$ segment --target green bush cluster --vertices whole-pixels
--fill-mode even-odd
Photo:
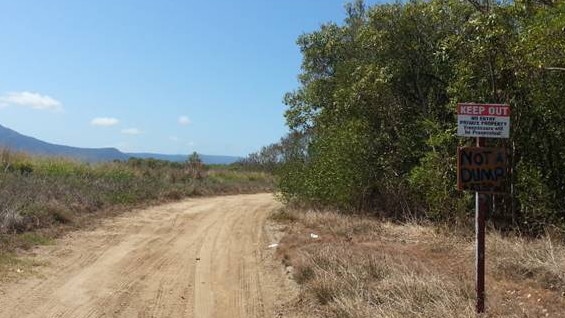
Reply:
[[[397,218],[428,218],[434,220],[456,222],[470,220],[473,204],[472,195],[456,191],[456,155],[458,146],[473,145],[473,139],[456,137],[456,107],[457,102],[506,103],[511,104],[511,138],[506,140],[489,140],[487,146],[505,147],[509,150],[511,175],[508,185],[508,195],[496,197],[494,214],[501,225],[537,232],[549,224],[565,224],[565,80],[565,3],[552,1],[534,1],[488,2],[448,0],[419,0],[376,5],[368,8],[359,0],[346,6],[347,16],[343,24],[327,23],[314,32],[303,34],[298,41],[303,57],[299,88],[285,96],[286,118],[291,134],[279,143],[265,148],[277,151],[256,154],[253,162],[277,163],[281,196],[288,201],[338,207],[345,211],[366,210],[390,215]]]

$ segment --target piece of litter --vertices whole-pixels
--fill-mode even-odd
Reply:
[[[276,243],[272,244],[271,244],[267,247],[270,248],[274,248],[278,246],[278,244]]]
[[[291,266],[286,266],[285,270],[287,274],[291,274],[293,270],[293,267]]]
[[[320,237],[316,234],[312,233],[310,235],[311,238],[316,239]]]
[[[18,273],[23,273],[23,270],[18,268],[16,271]]]

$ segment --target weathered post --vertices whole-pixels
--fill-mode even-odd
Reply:
[[[477,191],[475,193],[475,214],[476,248],[476,277],[475,281],[476,287],[476,312],[480,314],[485,312],[485,215],[488,208],[487,196]],[[485,146],[484,138],[478,137],[476,139],[476,146],[480,148]]]
[[[504,180],[507,176],[507,154],[504,148],[489,148],[485,147],[486,138],[508,138],[510,130],[510,106],[505,104],[485,104],[463,103],[457,105],[458,123],[457,136],[477,138],[475,147],[459,147],[458,152],[458,178],[457,182],[459,191],[475,191],[475,220],[476,242],[476,275],[475,279],[476,287],[476,310],[477,314],[485,313],[485,221],[488,208],[489,194],[505,192],[504,185]]]

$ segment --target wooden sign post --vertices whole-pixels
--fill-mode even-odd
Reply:
[[[488,208],[488,199],[486,195],[476,191],[475,194],[475,218],[476,240],[476,313],[485,313],[485,221]],[[478,137],[476,140],[476,147],[484,147],[484,138]]]
[[[480,314],[485,312],[485,216],[488,209],[488,194],[504,192],[504,180],[507,176],[507,157],[505,149],[497,148],[485,148],[485,138],[508,138],[510,130],[510,106],[505,104],[484,104],[462,103],[457,105],[458,123],[457,136],[476,138],[476,147],[463,147],[458,149],[458,178],[457,182],[459,191],[475,191],[475,213],[476,249],[476,312]]]

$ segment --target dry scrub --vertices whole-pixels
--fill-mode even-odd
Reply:
[[[272,219],[287,225],[287,234],[279,244],[278,254],[296,282],[301,286],[300,297],[292,307],[296,309],[288,315],[307,317],[474,317],[474,244],[471,237],[428,226],[413,224],[400,225],[378,221],[367,217],[347,216],[331,212],[300,211],[285,209],[273,214]],[[549,236],[534,240],[489,234],[487,240],[487,303],[488,317],[565,317],[565,243]],[[311,234],[317,234],[319,238],[312,238]]]
[[[115,162],[95,164],[88,164],[57,158],[32,157],[22,154],[0,149],[0,271],[2,258],[8,259],[8,252],[39,244],[43,244],[59,234],[62,228],[82,227],[91,223],[95,216],[102,216],[129,208],[179,199],[190,196],[249,193],[269,191],[273,184],[273,176],[264,173],[236,170],[232,167],[221,166],[207,167],[200,164],[197,171],[188,163],[178,163],[149,159],[131,159],[125,162]]]

